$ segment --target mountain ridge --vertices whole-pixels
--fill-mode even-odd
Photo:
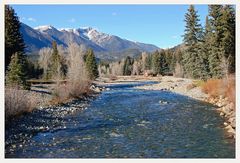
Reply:
[[[91,27],[69,28],[60,28],[58,29],[51,25],[46,25],[40,26],[33,28],[21,22],[21,26],[20,30],[23,36],[23,38],[27,47],[25,51],[29,54],[37,54],[40,49],[44,47],[51,47],[52,41],[56,41],[58,45],[63,45],[65,48],[70,42],[74,42],[78,44],[83,44],[87,47],[93,49],[97,56],[101,59],[120,59],[124,56],[118,54],[123,51],[125,52],[129,52],[134,50],[136,54],[137,55],[144,51],[148,52],[152,52],[161,49],[153,44],[148,44],[144,43],[131,41],[118,36],[105,33],[101,32],[96,29]],[[132,54],[128,54],[131,56]]]

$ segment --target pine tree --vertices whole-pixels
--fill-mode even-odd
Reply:
[[[161,72],[161,67],[160,63],[161,65],[160,60],[160,55],[158,51],[155,51],[152,55],[152,62],[151,66],[152,64],[152,69],[154,74],[160,74]]]
[[[133,59],[129,56],[127,56],[124,62],[123,71],[123,75],[131,75],[133,67],[133,63],[134,63]]]
[[[86,62],[86,66],[88,74],[90,79],[93,80],[97,78],[99,74],[98,73],[98,69],[96,59],[94,53],[92,49],[90,49],[87,51]]]
[[[184,73],[182,63],[183,65],[182,60],[182,56],[183,56],[181,48],[180,47],[175,50],[173,56],[174,54],[174,61],[176,61],[172,64],[174,64],[173,75],[176,77],[184,77]]]
[[[222,12],[223,6],[221,5],[209,5],[209,19],[211,27],[211,34],[212,32],[211,39],[211,48],[210,53],[208,58],[209,64],[210,73],[212,77],[217,78],[221,78],[223,74],[222,71],[221,65],[223,53],[221,46],[221,40],[223,37],[223,33],[222,22],[221,17],[222,19]]]
[[[225,5],[223,8],[222,13],[222,19],[221,17],[222,24],[222,28],[223,32],[221,41],[221,45],[223,56],[223,60],[226,59],[227,63],[227,68],[226,72],[229,73],[234,73],[235,71],[235,11],[233,7],[229,5]]]
[[[160,67],[160,74],[163,75],[169,72],[170,70],[169,64],[167,60],[168,59],[166,58],[171,59],[166,56],[171,54],[167,52],[167,53],[163,50],[159,53]],[[168,61],[171,62],[171,60]]]
[[[150,70],[152,66],[152,55],[147,55],[146,59],[144,64],[145,70]]]
[[[25,46],[24,41],[20,32],[20,28],[21,24],[13,8],[8,5],[6,5],[5,8],[5,70],[7,70],[7,68],[11,60],[11,56],[17,52],[19,54],[23,54]]]
[[[161,52],[163,53],[159,53],[163,55],[162,57],[165,57],[163,58],[164,60],[162,61],[165,66],[164,65],[165,69],[164,67],[164,73],[170,72],[171,71],[172,73],[175,62],[176,64],[175,58],[171,49],[167,49],[163,51]]]
[[[174,64],[178,62],[180,64],[182,64],[183,57],[182,59],[183,55],[183,52],[181,48],[180,47],[176,48],[176,49],[173,54],[174,58],[173,60],[175,61]]]
[[[208,16],[206,16],[205,25],[205,29],[203,33],[203,37],[201,42],[200,43],[200,53],[199,58],[200,62],[202,65],[200,67],[200,78],[204,80],[208,79],[210,76],[209,63],[208,58],[210,54],[211,48],[211,44],[212,36],[211,27],[209,21]]]
[[[185,28],[184,41],[186,48],[185,52],[183,56],[184,67],[185,71],[186,72],[188,77],[198,78],[201,77],[201,60],[199,59],[200,51],[200,44],[202,37],[202,29],[200,24],[199,23],[199,17],[197,14],[197,10],[196,12],[193,5],[190,5],[188,12],[185,16],[185,20],[186,24]]]
[[[10,86],[15,86],[19,87],[23,89],[28,89],[29,87],[29,86],[26,81],[27,77],[27,74],[25,66],[26,65],[26,61],[22,55],[21,53],[14,53],[16,54],[12,55],[10,65],[9,63],[8,70],[6,76],[6,84]]]
[[[56,77],[58,75],[59,75],[60,72],[59,72],[61,68],[60,61],[60,56],[58,52],[57,45],[55,41],[53,41],[52,44],[52,49],[53,49],[51,57],[50,73],[51,78]]]

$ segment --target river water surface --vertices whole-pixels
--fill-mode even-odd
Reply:
[[[235,142],[230,139],[226,139],[225,130],[219,125],[224,122],[217,113],[212,105],[191,99],[187,97],[164,91],[155,91],[134,89],[133,86],[147,84],[152,84],[148,82],[113,85],[109,86],[110,90],[103,92],[90,102],[86,101],[76,101],[59,107],[39,109],[15,120],[6,126],[5,135],[5,157],[10,158],[114,158],[235,158]]]

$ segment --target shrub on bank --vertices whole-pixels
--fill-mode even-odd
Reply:
[[[224,94],[223,91],[224,93],[223,83],[221,79],[210,79],[206,81],[202,86],[202,90],[203,92],[208,94],[212,97],[217,97]]]
[[[29,112],[33,110],[33,109],[36,105],[36,99],[34,99],[34,97],[28,95],[28,94],[26,90],[22,90],[16,87],[9,87],[5,89],[5,118],[7,119],[11,117],[19,115],[25,112]]]
[[[87,71],[84,61],[85,48],[74,43],[69,44],[69,45],[67,49],[68,55],[68,60],[69,66],[68,64],[67,80],[66,82],[62,84],[58,81],[56,85],[53,92],[54,97],[53,101],[56,103],[61,103],[71,98],[81,98],[82,95],[89,93],[90,89],[91,80]],[[60,78],[55,80],[60,81]]]
[[[236,94],[235,85],[235,77],[234,75],[230,75],[228,78],[218,79],[210,79],[206,81],[206,82],[202,84],[202,90],[203,92],[208,94],[212,97],[217,97],[222,96],[227,97],[229,101],[233,102],[235,105],[235,92]]]
[[[235,104],[236,98],[236,87],[235,80],[235,76],[230,76],[228,79],[226,86],[225,93],[225,95],[228,99],[229,100]]]

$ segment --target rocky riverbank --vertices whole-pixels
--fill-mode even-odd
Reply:
[[[223,124],[225,128],[226,129],[228,134],[227,134],[229,138],[235,138],[236,136],[236,114],[235,107],[234,103],[230,102],[228,99],[221,96],[220,97],[214,98],[210,97],[207,99],[205,101],[215,105],[219,107],[217,110],[219,113],[219,115],[225,119],[225,122]]]
[[[133,76],[118,76],[114,79],[106,78],[100,78],[91,85],[90,89],[94,93],[99,93],[106,90],[110,89],[106,87],[107,85],[116,84],[129,83],[139,81],[155,81],[159,83],[155,84],[152,84],[140,86],[136,86],[135,89],[156,90],[169,91],[186,96],[199,100],[204,101],[210,103],[219,107],[217,110],[221,116],[225,119],[224,126],[227,132],[229,137],[235,138],[236,120],[235,105],[226,98],[222,96],[213,98],[206,94],[202,92],[201,88],[197,85],[197,81],[190,79],[172,77],[172,76],[155,77]],[[53,105],[50,101],[53,97],[52,93],[53,85],[39,84],[41,85],[33,85],[30,91],[25,91],[20,94],[24,94],[24,97],[27,97],[31,103],[35,108],[44,108]],[[6,111],[5,113],[12,114],[19,114],[16,112],[28,112],[33,110],[18,110],[9,110],[9,112]]]
[[[178,78],[171,76],[163,76],[163,77],[159,79],[159,83],[155,84],[140,86],[135,87],[136,89],[155,90],[170,91],[176,93],[193,98],[199,100],[206,100],[208,97],[208,95],[202,92],[200,88],[192,84],[193,83],[193,79]]]
[[[226,120],[223,124],[227,132],[228,137],[233,138],[235,138],[236,128],[236,118],[235,105],[226,98],[222,96],[213,98],[214,97],[211,97],[207,94],[203,93],[200,87],[195,84],[197,81],[190,79],[181,78],[177,78],[170,76],[163,76],[159,81],[159,83],[155,84],[140,86],[135,87],[136,89],[155,90],[169,91],[172,92],[186,96],[199,100],[204,101],[220,107],[216,110],[220,113],[218,114]]]
[[[30,90],[22,90],[11,88],[6,88],[5,91],[5,115],[6,121],[7,123],[13,119],[22,115],[25,113],[31,112],[36,109],[42,109],[46,108],[60,105],[64,104],[69,103],[75,100],[74,98],[68,99],[64,101],[60,102],[62,103],[54,102],[57,100],[53,100],[55,96],[54,95],[54,89],[55,85],[53,84],[36,84],[32,85]],[[84,96],[80,99],[86,99],[86,98],[94,96],[103,91],[107,89],[106,88],[92,84],[90,87],[90,91],[88,95],[82,95]]]

